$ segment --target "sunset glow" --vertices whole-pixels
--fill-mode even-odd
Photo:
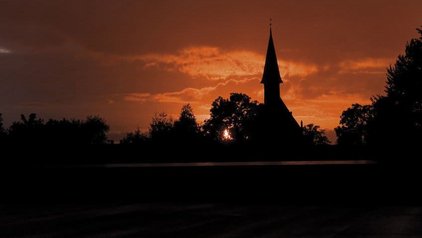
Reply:
[[[228,129],[225,129],[223,132],[222,139],[225,141],[229,141],[233,140],[232,135],[231,137],[230,133]]]
[[[116,139],[124,133],[139,128],[145,132],[153,115],[162,111],[176,118],[182,105],[190,102],[200,123],[207,118],[212,101],[219,96],[227,97],[231,92],[242,92],[261,102],[263,101],[261,81],[269,30],[269,17],[273,18],[273,35],[283,81],[280,94],[298,122],[318,124],[329,133],[333,134],[333,128],[337,126],[341,112],[353,103],[369,104],[371,96],[383,93],[386,69],[403,50],[407,40],[416,36],[415,28],[420,26],[421,1],[409,0],[404,5],[396,1],[307,1],[299,3],[295,1],[173,1],[107,1],[96,2],[78,0],[74,1],[5,1],[0,8],[0,67],[1,92],[0,110],[7,125],[24,113],[37,112],[41,117],[56,118],[84,118],[88,115],[100,115],[111,125],[111,137]]]

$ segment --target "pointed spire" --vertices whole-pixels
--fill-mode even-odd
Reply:
[[[266,83],[274,83],[274,82],[278,83],[282,83],[282,81],[279,70],[277,58],[273,41],[272,34],[272,19],[270,19],[270,33],[268,46],[267,51],[265,64],[263,76],[261,83],[265,84]]]
[[[265,136],[263,137],[264,141],[270,145],[276,145],[280,142],[287,145],[301,144],[303,136],[302,131],[303,131],[281,98],[280,93],[280,83],[282,83],[276,53],[272,36],[272,20],[270,19],[269,29],[270,31],[263,76],[261,82],[264,87],[264,115],[265,123],[263,123],[263,128]]]

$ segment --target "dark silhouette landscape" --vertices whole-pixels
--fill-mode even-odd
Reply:
[[[282,74],[271,23],[261,81],[256,82],[257,90],[263,87],[261,103],[234,87],[227,98],[219,96],[211,103],[207,119],[200,121],[195,114],[195,105],[188,103],[183,105],[175,119],[164,112],[153,114],[147,130],[133,129],[118,140],[110,138],[109,133],[112,126],[107,123],[107,118],[94,114],[83,119],[67,118],[58,119],[40,118],[36,112],[23,115],[6,127],[0,113],[1,182],[0,237],[175,237],[371,237],[418,237],[422,235],[422,197],[418,189],[422,180],[421,148],[422,144],[422,29],[417,29],[418,37],[408,41],[403,52],[392,65],[386,65],[385,89],[383,94],[371,96],[369,104],[353,103],[339,115],[339,124],[335,129],[336,141],[331,141],[319,124],[309,121],[305,124],[297,120],[285,102],[281,90],[289,85]],[[0,48],[0,54],[9,54],[7,50]]]
[[[339,125],[335,130],[338,140],[332,144],[318,125],[298,123],[280,97],[280,86],[283,82],[280,75],[271,29],[266,59],[261,82],[264,86],[264,104],[259,103],[243,93],[231,93],[229,98],[218,97],[211,105],[210,118],[199,124],[192,106],[187,104],[182,107],[178,118],[174,120],[165,113],[156,114],[152,119],[147,133],[138,129],[127,134],[118,142],[108,139],[107,134],[110,128],[105,119],[98,116],[88,116],[86,120],[64,118],[60,120],[52,119],[45,120],[32,113],[27,116],[22,114],[20,120],[12,123],[9,128],[5,129],[0,116],[0,142],[5,149],[7,155],[3,162],[21,166],[47,164],[83,164],[119,162],[156,162],[257,161],[310,160],[369,160],[379,163],[390,164],[418,163],[418,148],[422,144],[421,75],[421,37],[409,40],[404,53],[398,57],[396,63],[387,69],[385,94],[372,96],[372,104],[366,105],[354,104],[340,115]],[[62,148],[69,152],[63,153],[51,148]]]

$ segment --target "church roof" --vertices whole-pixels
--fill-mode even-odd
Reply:
[[[270,27],[270,34],[265,63],[263,76],[261,82],[262,83],[282,83],[282,81],[279,70],[277,58],[275,49],[272,36],[272,31]]]
[[[297,122],[293,116],[291,111],[289,111],[289,110],[283,101],[283,100],[280,101],[279,112],[285,115],[282,116],[289,121],[284,122],[289,124],[286,125],[289,125],[293,127],[294,128],[300,128],[299,124]]]

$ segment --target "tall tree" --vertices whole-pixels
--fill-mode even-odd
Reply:
[[[386,90],[386,95],[374,98],[373,103],[375,113],[374,124],[373,128],[370,128],[375,141],[385,144],[410,144],[422,142],[422,49],[422,30],[418,29],[420,37],[411,40],[406,46],[405,53],[397,58],[396,63],[388,68],[387,73]]]
[[[228,99],[225,99],[219,96],[212,104],[210,118],[206,120],[203,129],[206,135],[216,140],[231,139],[236,142],[245,142],[250,139],[251,133],[251,128],[254,120],[258,112],[259,105],[257,101],[252,101],[250,97],[245,94],[239,93],[232,93]]]
[[[368,126],[373,119],[373,110],[371,105],[366,105],[354,104],[349,108],[342,112],[340,119],[340,125],[334,129],[337,136],[337,143],[340,145],[362,145],[367,143],[368,137]]]
[[[196,118],[193,112],[193,110],[190,104],[185,104],[181,109],[180,115],[178,119],[174,123],[175,137],[176,135],[177,139],[186,140],[191,141],[197,139],[199,135],[199,127],[197,123]]]

